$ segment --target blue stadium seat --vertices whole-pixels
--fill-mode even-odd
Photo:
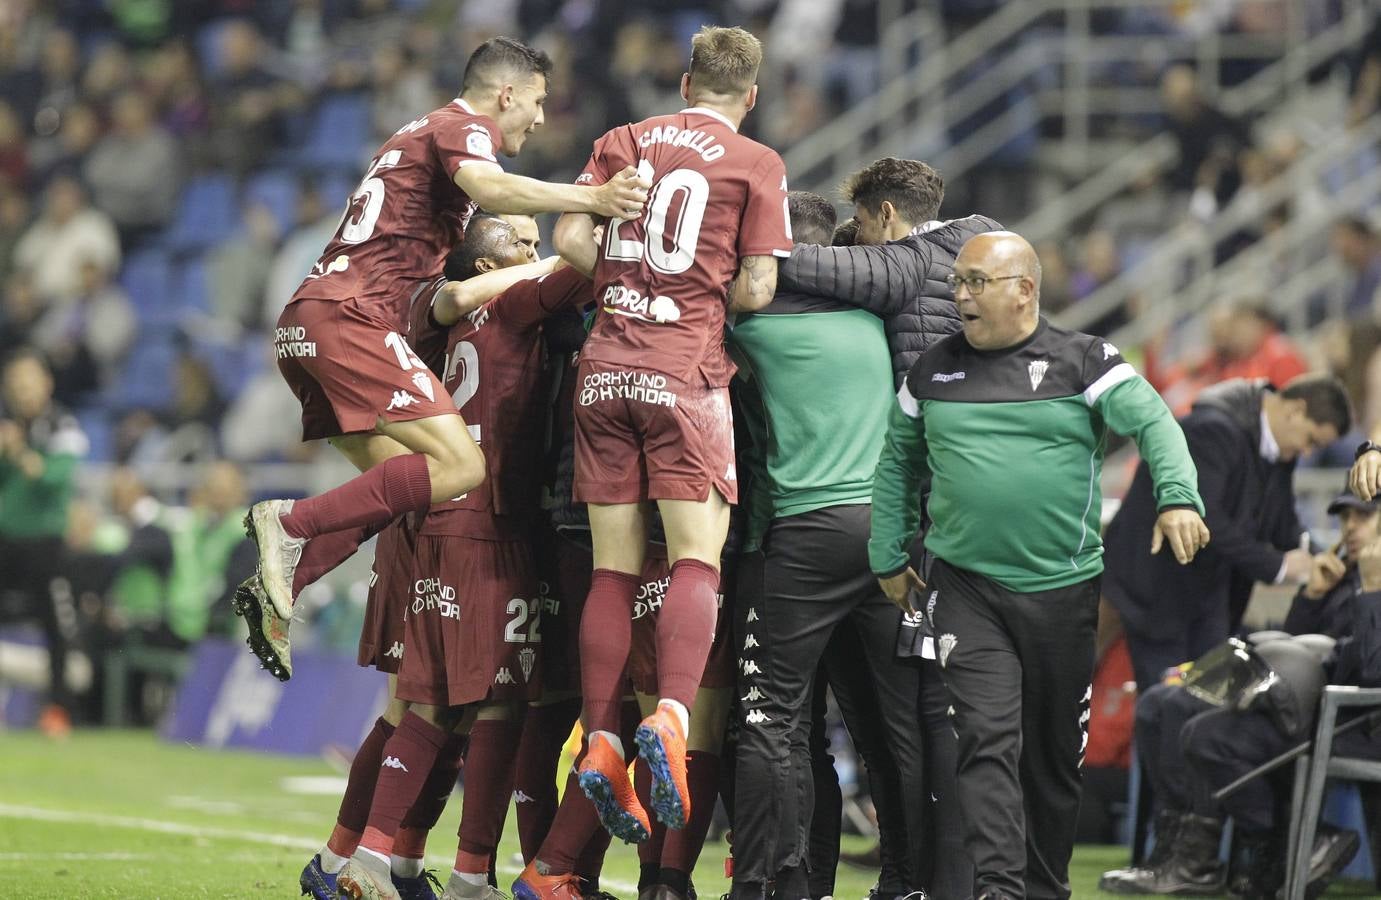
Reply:
[[[129,296],[142,323],[152,323],[157,317],[157,312],[167,306],[172,289],[172,267],[167,254],[158,250],[144,250],[131,255],[124,263],[119,278],[120,285]]]
[[[223,396],[228,400],[238,396],[250,379],[267,364],[267,335],[252,333],[236,343],[230,344],[208,342],[196,342],[191,351],[208,365]]]
[[[271,211],[284,234],[290,231],[295,220],[298,190],[298,180],[295,174],[287,169],[276,168],[266,170],[255,175],[249,180],[244,189],[244,206],[256,202],[261,203]]]
[[[231,236],[239,225],[238,197],[234,180],[230,175],[218,173],[199,176],[189,181],[182,194],[177,212],[165,235],[165,245],[174,252],[181,253],[198,250],[226,239]]]
[[[175,296],[173,304],[174,309],[173,324],[184,322],[190,313],[196,312],[207,313],[211,307],[206,267],[203,256],[194,256],[184,262],[178,270],[173,283]]]
[[[75,411],[76,417],[90,444],[90,449],[87,459],[94,462],[104,462],[114,460],[114,429],[107,410],[101,405],[79,407]]]
[[[233,22],[234,18],[222,18],[204,25],[197,33],[195,41],[197,54],[201,62],[204,73],[214,76],[220,73],[225,67],[221,46],[223,34],[227,25]]]
[[[170,332],[153,331],[146,329],[133,347],[119,379],[110,387],[108,402],[113,406],[123,409],[144,408],[158,410],[165,408],[172,401],[175,366],[178,354]]]
[[[317,108],[314,122],[307,140],[296,157],[299,163],[318,169],[331,169],[362,172],[368,161],[370,150],[370,106],[366,96],[359,94],[336,95],[323,100]]]

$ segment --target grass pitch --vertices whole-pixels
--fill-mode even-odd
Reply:
[[[142,898],[290,898],[298,896],[297,877],[303,865],[329,834],[339,797],[340,775],[321,761],[165,744],[148,732],[77,731],[67,742],[53,743],[34,733],[0,733],[0,898]],[[1073,870],[1074,898],[1107,897],[1095,888],[1100,872],[1125,863],[1123,848],[1084,846],[1076,852]],[[603,888],[629,900],[636,895],[637,861],[633,847],[612,847],[604,871]],[[454,798],[432,838],[428,861],[444,879],[452,860],[460,803]],[[729,888],[722,874],[723,844],[707,846],[694,877],[700,896],[714,898]],[[842,900],[860,900],[872,884],[872,875],[841,865],[835,895]],[[504,888],[518,870],[516,835],[509,826],[499,857]],[[846,837],[848,849],[861,849],[865,840]]]

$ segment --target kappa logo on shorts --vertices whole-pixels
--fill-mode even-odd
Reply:
[[[390,649],[384,653],[384,656],[397,659],[402,659],[404,652],[404,645],[400,642],[394,641]]]
[[[755,661],[751,660],[740,660],[741,671],[745,675],[761,674],[761,669]]]
[[[396,757],[392,756],[387,756],[383,761],[381,766],[398,769],[406,773],[409,771],[405,765]]]
[[[514,803],[517,804],[535,802],[536,799],[519,789],[513,792],[512,797]]]
[[[517,683],[508,667],[501,667],[496,674],[493,683],[497,685],[512,685]]]
[[[392,398],[385,411],[405,408],[409,406],[418,404],[421,402],[409,393],[403,390],[397,390],[393,392]]]
[[[941,666],[945,667],[950,654],[957,645],[958,640],[956,635],[949,633],[945,633],[940,636],[938,640],[938,645],[939,661]]]
[[[769,717],[759,709],[755,709],[748,712],[744,719],[746,723],[752,725],[764,724],[771,721]]]
[[[432,384],[432,380],[429,372],[421,371],[413,372],[412,381],[420,393],[424,394],[429,402],[435,402],[435,396]]]
[[[529,647],[519,650],[518,655],[520,667],[524,677],[524,683],[530,683],[531,676],[535,665],[536,657],[536,651]]]
[[[742,699],[742,702],[758,702],[766,699],[766,696],[755,684]]]
[[[746,636],[743,648],[745,650],[760,647],[759,643],[753,634],[750,633]]]

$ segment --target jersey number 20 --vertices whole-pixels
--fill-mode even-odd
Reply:
[[[710,188],[707,180],[700,172],[690,169],[675,169],[655,181],[647,201],[645,226],[642,240],[625,238],[621,232],[634,220],[619,220],[608,227],[605,249],[605,259],[634,262],[646,261],[651,268],[660,273],[672,275],[684,272],[694,263],[702,222],[709,199]],[[641,160],[638,167],[638,174],[650,180],[655,176],[649,160]],[[673,204],[678,198],[681,202],[677,215],[668,223]]]

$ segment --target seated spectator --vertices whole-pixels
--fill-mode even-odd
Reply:
[[[1207,219],[1231,199],[1241,182],[1237,159],[1240,151],[1252,144],[1248,128],[1209,103],[1199,90],[1196,73],[1192,67],[1181,64],[1172,66],[1162,76],[1161,91],[1168,129],[1178,144],[1179,158],[1170,174],[1169,183],[1176,190],[1194,193],[1191,210],[1199,219]]]
[[[19,188],[0,185],[0,285],[7,281],[14,267],[14,255],[19,241],[29,224],[30,204],[26,192]]]
[[[97,143],[86,160],[82,173],[92,190],[95,204],[110,216],[119,230],[126,250],[140,242],[152,232],[166,225],[174,213],[180,185],[180,152],[173,138],[156,120],[153,105],[143,93],[129,89],[117,96],[113,105],[111,131]]]
[[[15,266],[30,278],[38,299],[45,307],[55,302],[76,299],[83,290],[82,263],[89,262],[114,272],[120,263],[120,245],[114,225],[106,214],[90,206],[83,188],[75,178],[61,175],[48,185],[43,213],[24,234],[15,249]]]
[[[300,90],[271,71],[266,48],[258,31],[248,21],[238,20],[223,25],[219,50],[223,65],[212,86],[213,147],[217,150],[222,164],[238,172],[244,172],[262,163],[283,137],[284,115],[300,107],[303,99]]]
[[[238,339],[244,329],[258,326],[264,305],[266,288],[280,236],[279,224],[273,213],[262,204],[254,203],[246,207],[243,214],[244,224],[231,239],[213,248],[207,256],[207,287],[209,291],[213,333],[202,336],[231,340]]]
[[[1146,348],[1146,367],[1147,377],[1177,415],[1186,414],[1204,388],[1235,378],[1264,379],[1274,387],[1280,388],[1293,378],[1309,370],[1309,364],[1294,343],[1281,332],[1279,324],[1257,300],[1243,300],[1213,311],[1208,322],[1209,348],[1202,356],[1190,362],[1165,366],[1160,359],[1161,340],[1152,341]]]
[[[1374,227],[1364,218],[1353,216],[1344,218],[1334,224],[1330,237],[1333,254],[1351,274],[1352,280],[1347,290],[1345,312],[1351,318],[1376,316],[1381,297],[1381,238]]]
[[[20,122],[15,110],[10,104],[0,101],[0,185],[22,187],[27,184],[29,175],[28,149],[24,129]]]
[[[1149,690],[1136,705],[1136,742],[1156,797],[1156,850],[1146,867],[1106,873],[1099,888],[1117,894],[1215,893],[1223,888],[1223,873],[1218,860],[1218,839],[1224,814],[1232,814],[1238,830],[1237,841],[1243,857],[1229,887],[1235,896],[1274,897],[1283,877],[1285,825],[1275,819],[1289,788],[1278,777],[1258,778],[1217,805],[1211,794],[1309,735],[1286,733],[1258,703],[1246,711],[1218,708],[1182,689],[1177,683],[1167,682]],[[1381,598],[1365,592],[1381,590],[1381,547],[1377,501],[1365,502],[1345,489],[1329,506],[1329,513],[1339,516],[1343,538],[1338,548],[1314,555],[1308,581],[1296,594],[1282,629],[1292,635],[1326,635],[1339,641],[1329,682],[1337,684],[1381,683],[1381,673],[1360,671],[1356,663],[1381,651],[1381,635],[1373,633],[1374,610]],[[1308,896],[1316,897],[1359,848],[1357,834],[1323,827],[1316,843]],[[1365,731],[1340,736],[1335,750],[1343,755],[1381,758],[1381,742]]]
[[[57,175],[70,175],[80,171],[83,161],[101,136],[101,123],[96,111],[88,103],[78,102],[70,105],[60,115],[54,111],[50,131],[45,130],[30,144],[30,164],[33,183],[46,184]]]
[[[81,263],[82,291],[72,300],[59,300],[50,305],[35,329],[33,340],[48,355],[58,385],[57,396],[63,403],[74,404],[91,392],[112,383],[134,340],[137,324],[134,309],[123,289],[113,282],[109,271],[97,262],[86,260]]]

